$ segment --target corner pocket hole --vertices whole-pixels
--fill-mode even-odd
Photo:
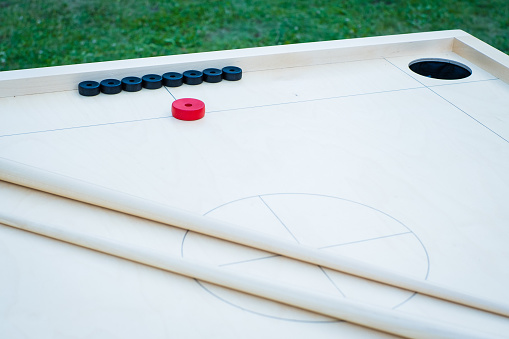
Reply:
[[[430,78],[448,80],[456,80],[466,78],[472,74],[472,70],[468,66],[452,60],[433,58],[428,58],[426,59],[418,59],[410,62],[409,67],[412,71],[422,76]]]

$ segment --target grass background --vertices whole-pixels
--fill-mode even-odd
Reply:
[[[159,1],[137,0],[0,0],[0,70],[7,70],[185,53],[348,38],[451,29],[462,29],[509,54],[509,0],[478,0],[470,1],[448,0],[409,1],[387,0],[353,0],[337,1],[315,0],[284,0],[264,1],[260,0],[218,1],[191,0]]]

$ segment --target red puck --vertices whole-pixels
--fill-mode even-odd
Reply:
[[[176,100],[172,103],[172,114],[176,119],[188,121],[198,120],[204,117],[205,113],[205,104],[201,100],[190,98],[184,98]]]

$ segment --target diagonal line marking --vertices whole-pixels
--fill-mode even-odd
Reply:
[[[265,201],[261,196],[258,196],[264,204],[271,212],[277,219],[281,224],[294,239],[296,242],[300,244],[300,243],[298,240],[290,230],[285,224],[276,214]]]

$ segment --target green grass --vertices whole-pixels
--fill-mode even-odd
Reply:
[[[7,70],[122,59],[271,45],[450,29],[462,29],[509,54],[509,0],[476,0],[472,1],[444,0],[415,1],[365,0],[328,1],[324,0],[226,1],[183,0],[169,1],[125,0],[69,0],[65,1],[47,0],[0,0],[0,70]]]

